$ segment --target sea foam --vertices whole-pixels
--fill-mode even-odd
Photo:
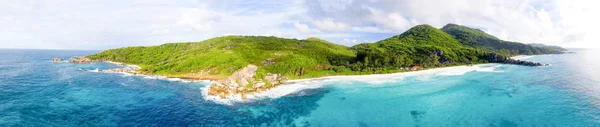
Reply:
[[[384,84],[397,81],[409,76],[419,76],[418,80],[426,80],[432,76],[436,75],[445,76],[450,76],[463,75],[469,72],[477,71],[478,72],[502,72],[496,70],[502,64],[479,64],[481,65],[465,66],[461,66],[431,69],[419,71],[385,74],[359,75],[337,76],[330,76],[318,78],[291,80],[284,84],[268,90],[256,93],[251,93],[246,95],[246,99],[241,99],[241,95],[234,95],[226,96],[224,99],[216,96],[209,96],[207,92],[210,86],[209,84],[200,89],[205,99],[221,104],[230,105],[237,103],[251,102],[255,100],[266,99],[273,99],[299,92],[303,90],[320,88],[326,86],[337,84],[346,84],[338,82],[345,81],[352,81],[363,82],[375,85]]]
[[[502,72],[495,70],[502,65],[500,64],[479,64],[481,65],[465,66],[460,66],[440,68],[431,69],[418,71],[384,74],[359,75],[337,76],[330,76],[318,78],[291,80],[286,83],[274,88],[260,92],[246,94],[246,99],[242,99],[241,95],[230,95],[225,97],[224,99],[217,96],[208,96],[208,90],[210,87],[210,81],[194,81],[177,78],[170,78],[162,76],[146,75],[138,75],[122,72],[116,72],[122,74],[125,76],[140,76],[147,79],[155,79],[179,82],[204,82],[207,84],[203,87],[199,89],[205,100],[213,101],[213,102],[221,104],[230,105],[237,103],[243,103],[263,99],[273,99],[299,92],[303,90],[320,88],[326,86],[336,84],[345,84],[338,82],[345,81],[352,81],[363,82],[375,85],[384,84],[391,82],[398,81],[409,76],[422,76],[417,79],[425,81],[433,75],[450,76],[463,75],[469,72],[477,71],[478,72]],[[139,68],[138,66],[132,65],[126,65],[125,68]],[[123,65],[124,64],[113,62],[108,62],[119,65]],[[99,68],[91,71],[94,72],[98,72]]]
[[[533,57],[535,56],[529,55],[519,55],[517,56],[511,57],[512,59],[519,60],[523,60],[528,59]]]
[[[209,96],[208,93],[210,86],[211,85],[207,85],[200,89],[205,100],[213,101],[220,104],[231,105],[236,103],[240,103],[251,102],[256,100],[280,98],[280,97],[284,96],[304,90],[311,89],[320,88],[326,85],[331,85],[331,83],[327,83],[327,81],[333,81],[338,79],[322,78],[320,79],[304,80],[298,81],[292,80],[286,83],[271,89],[259,92],[246,94],[246,99],[241,99],[241,95],[230,95],[225,97],[224,99],[217,96]]]

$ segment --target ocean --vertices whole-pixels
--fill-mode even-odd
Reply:
[[[551,66],[532,67],[498,64],[478,65],[477,69],[460,72],[452,71],[379,78],[360,78],[344,80],[320,80],[303,83],[307,87],[285,86],[281,96],[267,96],[263,98],[225,104],[206,98],[201,91],[210,83],[204,82],[188,82],[164,80],[148,77],[127,75],[116,73],[97,73],[83,70],[118,68],[121,66],[108,63],[85,64],[53,63],[50,59],[57,57],[65,59],[77,56],[94,54],[99,51],[55,50],[32,50],[0,49],[0,126],[174,126],[304,126],[375,127],[400,126],[415,127],[457,127],[462,126],[493,127],[542,126],[578,127],[589,127],[600,126],[600,63],[599,51],[591,50],[575,50],[576,54],[544,55],[522,58],[529,61],[540,62]]]

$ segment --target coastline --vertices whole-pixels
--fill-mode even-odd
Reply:
[[[154,75],[144,74],[136,71],[142,68],[138,65],[132,64],[127,64],[119,62],[109,61],[97,61],[99,62],[103,62],[113,64],[120,66],[122,66],[125,68],[118,68],[103,70],[99,70],[97,67],[96,70],[83,70],[85,71],[103,73],[117,73],[122,74],[128,76],[139,76],[143,78],[150,79],[155,79],[171,81],[188,82],[210,82],[210,80],[202,80],[190,79],[182,77],[169,76],[161,75]]]
[[[132,68],[138,68],[134,70],[141,69],[141,67],[137,65],[131,64],[127,64],[119,62],[109,61],[101,61],[104,62],[114,64],[122,66],[124,66]]]
[[[385,83],[390,80],[399,79],[410,76],[429,75],[443,75],[447,76],[456,75],[462,75],[473,71],[498,73],[502,71],[495,71],[494,69],[503,64],[491,63],[486,63],[484,64],[480,64],[469,66],[464,65],[462,66],[458,66],[435,68],[424,70],[383,74],[355,75],[328,76],[316,78],[289,80],[285,83],[274,88],[259,92],[246,94],[246,99],[241,99],[241,95],[234,95],[226,96],[224,99],[216,96],[208,96],[207,93],[209,85],[205,86],[201,91],[206,100],[209,100],[220,104],[231,105],[237,103],[252,102],[253,100],[268,99],[272,99],[277,98],[299,92],[303,90],[319,88],[335,84],[328,83],[326,82],[335,81],[351,81],[366,82],[377,85]]]
[[[482,64],[478,64],[470,66],[465,65],[445,67],[432,68],[423,70],[411,71],[405,72],[401,72],[382,74],[377,74],[355,75],[336,75],[320,77],[312,78],[299,79],[289,80],[285,83],[281,85],[283,85],[298,82],[313,80],[336,79],[343,79],[354,80],[358,78],[371,77],[384,77],[395,76],[399,74],[403,74],[405,73],[408,75],[417,75],[420,73],[431,73],[430,71],[436,72],[440,71],[449,70],[452,68],[456,68],[475,67],[485,65],[498,64],[496,63],[484,63]],[[201,80],[196,80],[192,78],[180,77],[175,76],[155,75],[150,75],[138,73],[124,72],[125,73],[133,75],[146,76],[151,77],[166,78],[164,79],[173,78],[177,78],[183,80],[192,81],[213,81],[209,79]],[[135,71],[140,69],[142,68],[138,65],[132,64],[127,64],[119,62],[109,61],[99,61],[114,64],[131,68]],[[527,59],[534,57],[534,55],[516,55],[518,56],[509,57],[516,60],[520,60]]]
[[[438,73],[442,75],[454,75],[456,74],[461,75],[468,72],[473,71],[474,67],[480,67],[490,65],[502,65],[498,63],[483,63],[481,64],[477,64],[470,66],[465,65],[445,67],[441,67],[422,70],[404,72],[400,72],[383,74],[378,74],[356,75],[339,75],[311,78],[301,79],[289,80],[286,82],[291,83],[300,82],[314,80],[339,79],[344,80],[359,80],[367,78],[367,79],[380,78],[389,78],[397,76],[412,76],[424,74],[433,74]],[[534,57],[534,55],[518,55],[516,56],[510,57],[510,58],[518,60],[528,59]],[[455,73],[439,73],[442,72],[446,72],[448,71],[457,72]],[[463,71],[459,71],[459,69],[463,69]]]
[[[303,81],[316,80],[325,80],[330,79],[347,80],[364,81],[366,80],[386,78],[391,78],[401,76],[412,76],[425,74],[429,74],[452,75],[461,75],[468,72],[475,70],[478,67],[489,65],[494,65],[497,63],[486,63],[482,64],[478,64],[470,66],[465,65],[446,67],[441,67],[421,70],[404,72],[400,72],[383,74],[378,74],[356,75],[339,75],[329,76],[314,78],[301,79],[289,80],[288,83],[303,82]],[[448,72],[450,71],[453,73],[442,73],[444,72]]]
[[[130,72],[106,72],[109,73],[123,73],[127,75],[142,76],[145,78],[149,78],[172,81],[191,82],[207,82],[208,84],[201,88],[201,92],[205,100],[213,101],[220,104],[231,105],[237,103],[251,102],[254,100],[273,98],[277,98],[308,89],[313,89],[322,87],[333,84],[327,84],[328,81],[351,81],[366,82],[374,84],[381,84],[386,82],[386,80],[391,80],[410,76],[429,75],[462,75],[466,73],[475,71],[484,72],[500,72],[493,69],[503,64],[497,63],[486,63],[482,64],[478,64],[469,66],[465,65],[457,66],[433,68],[429,69],[414,71],[390,73],[386,74],[349,75],[341,75],[327,76],[315,78],[298,79],[290,80],[276,87],[264,91],[246,94],[246,99],[242,99],[241,95],[234,94],[221,98],[217,96],[213,96],[207,95],[212,82],[212,80],[197,80],[178,77],[173,77],[158,75],[152,75]],[[105,62],[136,69],[132,71],[142,68],[139,65],[127,64],[111,61],[101,61]],[[519,56],[510,57],[518,60],[530,58],[534,56],[519,55]]]

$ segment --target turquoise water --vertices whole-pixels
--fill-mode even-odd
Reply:
[[[483,67],[494,71],[474,71],[463,74],[449,75],[427,74],[374,81],[324,81],[318,84],[328,84],[318,88],[299,91],[283,97],[229,105],[224,105],[205,100],[200,91],[207,83],[193,83],[175,82],[118,74],[85,72],[80,70],[100,68],[105,69],[119,67],[112,64],[102,63],[83,65],[50,62],[51,57],[69,58],[73,56],[93,54],[97,51],[16,50],[1,49],[0,54],[0,126],[342,126],[417,126],[421,127],[460,126],[482,126],[501,127],[524,126],[560,126],[573,127],[600,126],[600,64],[600,58],[594,56],[600,52],[592,50],[577,50],[578,54],[550,55],[535,56],[526,60],[552,64],[546,67],[529,67],[509,65],[487,65]]]

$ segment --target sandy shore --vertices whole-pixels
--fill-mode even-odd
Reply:
[[[333,81],[351,81],[366,82],[372,84],[382,84],[394,80],[403,78],[408,76],[431,75],[462,75],[466,73],[474,71],[483,72],[502,72],[494,69],[502,64],[496,64],[492,63],[490,64],[481,64],[470,66],[458,66],[441,68],[437,68],[418,71],[404,72],[385,74],[354,75],[332,76],[305,79],[291,80],[279,86],[262,92],[256,93],[251,93],[246,95],[247,99],[243,100],[239,95],[235,95],[229,96],[224,99],[217,97],[211,96],[207,96],[207,91],[210,86],[205,86],[202,91],[204,96],[206,100],[210,100],[222,104],[230,105],[235,103],[246,102],[250,102],[256,100],[272,98],[277,98],[302,91],[308,89],[313,89],[335,84],[341,84],[339,83],[327,83]]]
[[[455,66],[451,67],[435,68],[425,70],[415,71],[403,72],[384,74],[379,74],[357,75],[346,75],[334,76],[330,76],[315,78],[292,80],[288,81],[288,83],[303,82],[303,81],[316,80],[323,80],[332,79],[347,80],[364,81],[377,80],[390,78],[397,77],[413,76],[418,75],[430,74],[449,75],[461,75],[468,72],[476,70],[480,67],[483,66],[490,65],[494,65],[492,64],[477,64],[479,65],[467,66]]]
[[[457,66],[449,67],[435,68],[424,70],[415,71],[403,72],[384,74],[378,74],[356,75],[347,75],[329,76],[314,78],[299,79],[293,80],[288,80],[286,84],[294,84],[300,82],[312,81],[317,80],[329,80],[333,79],[348,80],[355,80],[360,81],[378,79],[383,78],[387,78],[405,76],[410,76],[428,74],[451,75],[461,75],[468,72],[473,71],[482,66],[490,65],[494,65],[494,62],[489,64],[481,64],[470,66]],[[177,81],[180,80],[187,80],[189,79],[173,78],[167,78],[167,76],[157,75],[151,75],[135,74],[141,76],[146,76],[149,78],[169,79]],[[126,64],[118,62],[108,61],[104,61],[102,62],[110,63],[131,68],[136,70],[141,68],[140,66],[131,64]],[[521,56],[510,57],[516,59],[526,59],[534,56],[519,55]],[[193,81],[192,79],[188,81]],[[134,74],[127,73],[132,75]]]
[[[313,80],[329,80],[334,79],[345,80],[366,81],[398,77],[412,76],[419,75],[429,74],[448,75],[461,75],[468,72],[473,71],[486,71],[491,72],[490,68],[481,68],[481,67],[493,65],[501,65],[494,63],[487,64],[481,64],[470,66],[458,66],[438,68],[416,71],[404,72],[384,74],[379,74],[357,75],[348,75],[334,76],[330,76],[315,78],[292,80],[288,81],[288,83],[292,83],[308,81]],[[520,60],[528,59],[534,57],[533,55],[519,55],[510,58]]]

